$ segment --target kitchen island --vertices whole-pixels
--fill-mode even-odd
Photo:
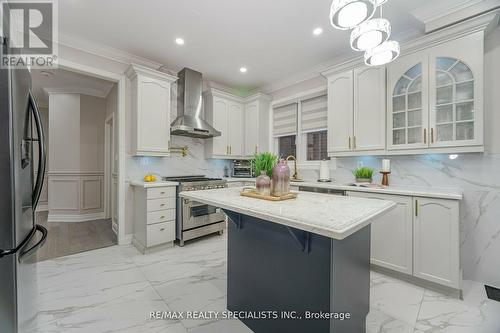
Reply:
[[[316,193],[300,192],[296,199],[278,202],[267,201],[239,196],[239,188],[181,192],[179,196],[223,209],[228,217],[227,308],[237,314],[240,320],[256,333],[273,332],[364,332],[366,315],[369,311],[370,263],[370,222],[395,207],[395,202],[389,201],[327,195]]]

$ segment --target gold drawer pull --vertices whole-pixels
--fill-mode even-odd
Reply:
[[[166,205],[164,204],[159,205],[162,207],[163,207]]]
[[[164,219],[165,217],[166,216],[161,216],[160,219]]]
[[[166,228],[161,228],[160,231],[164,231],[165,229]]]
[[[162,193],[162,195],[166,193],[164,192],[160,192],[161,195]]]

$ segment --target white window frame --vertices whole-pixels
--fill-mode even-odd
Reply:
[[[297,103],[297,128],[295,133],[296,137],[296,148],[298,167],[304,169],[314,169],[318,168],[320,164],[320,160],[314,161],[307,161],[307,132],[302,134],[302,102],[309,99],[327,94],[327,85],[309,90],[277,100],[272,102],[270,108],[270,133],[271,143],[270,145],[274,154],[278,154],[278,137],[275,137],[273,131],[273,116],[274,108],[288,104]],[[317,130],[317,131],[328,130],[328,128]],[[317,132],[315,131],[308,131],[311,132]]]

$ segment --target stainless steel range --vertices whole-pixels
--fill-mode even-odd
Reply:
[[[180,177],[163,177],[163,181],[172,181],[180,183],[177,187],[176,222],[176,237],[179,241],[179,246],[184,246],[184,242],[189,240],[213,233],[217,233],[222,234],[224,229],[226,228],[225,215],[220,209],[212,206],[200,203],[187,199],[183,199],[179,197],[179,193],[183,191],[190,191],[211,189],[220,188],[227,188],[227,181],[217,178],[210,178],[203,176],[184,176]]]

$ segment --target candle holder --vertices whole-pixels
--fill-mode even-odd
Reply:
[[[381,185],[384,186],[389,186],[389,179],[388,175],[392,172],[387,172],[381,171],[380,173],[383,175],[382,180],[382,181]]]

